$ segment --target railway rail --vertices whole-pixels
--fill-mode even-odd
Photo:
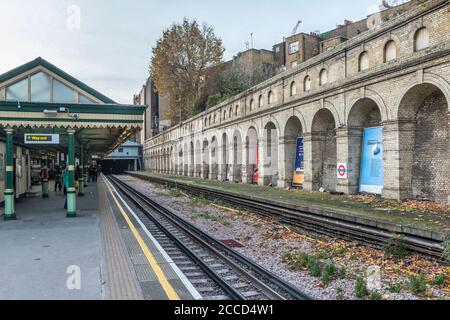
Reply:
[[[287,225],[298,227],[309,232],[335,237],[343,239],[356,241],[376,247],[380,248],[390,239],[400,236],[402,241],[408,250],[443,261],[443,251],[442,242],[430,239],[399,232],[395,232],[374,226],[369,226],[355,222],[348,221],[334,217],[326,217],[314,213],[288,207],[277,204],[271,204],[255,199],[251,199],[247,197],[214,189],[197,186],[186,183],[160,178],[130,173],[128,175],[171,188],[176,188],[190,194],[196,195],[200,195],[211,200],[218,199],[237,208],[248,210]]]
[[[220,299],[247,300],[311,300],[309,296],[262,267],[222,243],[171,211],[135,189],[123,181],[114,176],[108,176],[107,179],[114,187],[120,193],[145,217],[144,223],[149,230],[204,298],[209,300]]]

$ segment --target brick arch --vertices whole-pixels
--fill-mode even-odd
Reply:
[[[389,120],[388,111],[383,99],[378,93],[372,90],[365,89],[364,94],[358,96],[353,99],[349,104],[350,107],[347,109],[346,107],[346,112],[344,116],[345,118],[345,125],[348,126],[349,124],[349,118],[352,111],[357,103],[364,99],[369,99],[371,100],[377,105],[380,112],[381,117],[381,121],[384,122]]]
[[[280,124],[278,120],[275,116],[271,116],[268,118],[263,120],[264,125],[260,128],[260,131],[259,136],[262,136],[264,130],[267,126],[269,123],[273,123],[276,129],[276,131],[279,138],[281,135],[280,128]]]
[[[416,76],[412,82],[411,82],[409,86],[404,89],[397,98],[395,105],[395,113],[398,119],[405,118],[400,114],[402,111],[401,106],[403,99],[410,90],[417,86],[421,84],[429,84],[434,86],[441,91],[444,95],[446,99],[448,107],[448,111],[450,112],[450,85],[445,79],[438,75],[431,73],[426,73],[423,77],[423,82],[420,82]]]
[[[324,107],[320,107],[316,108],[313,112],[311,112],[313,116],[311,117],[307,127],[304,128],[306,128],[305,132],[312,132],[313,130],[313,126],[317,116],[322,110],[326,110],[330,112],[333,117],[334,123],[335,123],[335,127],[338,127],[340,123],[341,125],[339,114],[333,104],[329,103],[324,103]]]

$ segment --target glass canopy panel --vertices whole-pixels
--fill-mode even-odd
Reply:
[[[50,102],[51,94],[51,79],[46,73],[40,72],[31,77],[31,101],[38,102]]]
[[[21,101],[28,101],[28,78],[27,78],[12,85],[6,88],[6,99],[15,99]]]
[[[79,103],[82,104],[91,104],[95,103],[94,101],[85,96],[81,94],[79,96]]]
[[[75,91],[74,91],[59,81],[54,79],[53,84],[53,102],[60,103],[74,103],[75,101]]]

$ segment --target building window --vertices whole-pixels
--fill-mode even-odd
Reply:
[[[223,118],[225,121],[226,117],[226,110],[224,110],[223,114]]]
[[[124,149],[123,148],[119,148],[118,151],[119,153],[123,153]]]
[[[254,101],[252,98],[250,101],[250,111],[254,110],[253,109],[253,105]]]
[[[27,78],[12,85],[6,88],[6,99],[9,99],[23,101],[28,101],[28,78]]]
[[[93,104],[94,102],[94,101],[85,96],[81,94],[79,96],[79,103],[82,104]]]
[[[232,113],[232,108],[230,108],[229,111],[229,118],[232,118],[233,112]]]
[[[387,42],[384,49],[384,62],[388,62],[396,59],[397,57],[397,48],[395,42],[392,40],[391,40]]]
[[[420,29],[415,33],[414,40],[414,49],[415,51],[419,51],[425,49],[429,47],[429,35],[428,31],[425,27]]]
[[[269,91],[268,96],[268,105],[272,104],[273,100],[273,95],[272,91]]]
[[[75,99],[75,91],[74,91],[59,81],[55,80],[53,82],[53,93],[54,97],[53,98],[53,102],[62,103],[73,103]]]
[[[322,69],[320,72],[319,77],[319,83],[321,86],[326,84],[328,81],[328,73],[326,69]]]
[[[309,76],[306,76],[304,80],[304,91],[307,92],[311,90],[311,80]]]
[[[290,87],[290,96],[293,96],[297,94],[297,89],[296,82],[294,81],[292,81]]]
[[[239,108],[238,104],[237,106],[236,104],[235,111],[235,116],[238,116]]]
[[[264,96],[260,95],[258,101],[258,106],[260,109],[263,105],[263,97]]]
[[[297,41],[295,42],[289,43],[289,54],[293,54],[299,51],[299,42]]]
[[[42,72],[38,72],[40,73],[35,74],[30,77],[31,85],[31,101],[36,102],[50,102],[51,98],[51,78],[46,74]]]
[[[214,123],[216,123],[216,118],[217,118],[215,113],[214,118]]]
[[[361,53],[359,57],[359,71],[363,71],[368,69],[369,67],[369,57],[367,52],[365,51]]]

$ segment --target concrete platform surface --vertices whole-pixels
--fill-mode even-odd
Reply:
[[[102,256],[96,186],[92,184],[86,189],[86,196],[78,199],[78,208],[79,216],[74,219],[67,219],[64,207],[64,193],[51,193],[50,198],[44,199],[40,197],[22,199],[16,203],[17,221],[5,221],[0,218],[0,300],[13,299],[104,299],[104,292],[102,281]]]
[[[97,183],[90,183],[85,190],[85,195],[77,198],[77,208],[78,216],[74,218],[66,218],[66,212],[63,207],[65,199],[64,193],[51,192],[49,198],[43,198],[35,191],[33,197],[19,200],[16,204],[17,221],[0,221],[0,300],[101,300],[155,300],[180,299],[184,300],[201,299],[200,295],[151,234],[135,212],[123,200],[111,184],[101,177]]]

